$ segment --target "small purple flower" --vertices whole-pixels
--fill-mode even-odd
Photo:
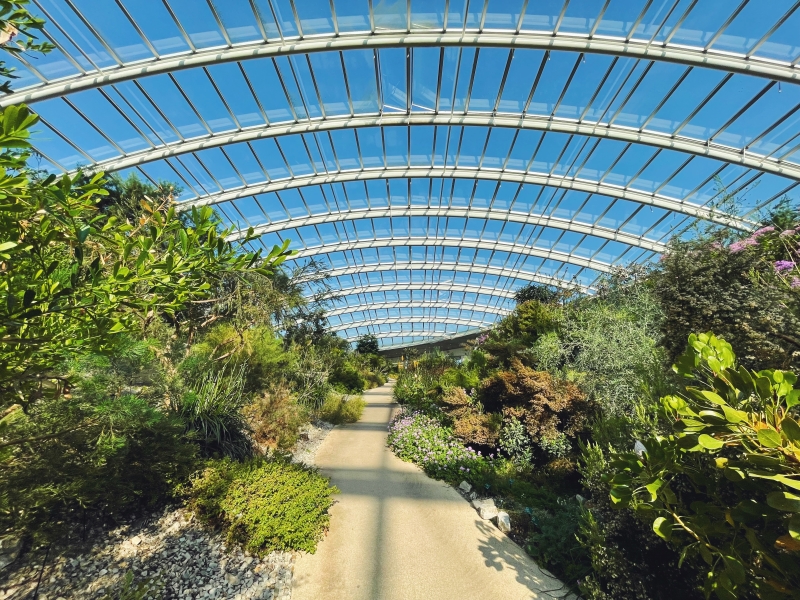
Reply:
[[[779,260],[774,263],[774,267],[777,272],[782,273],[793,270],[796,266],[795,262],[783,260]]]
[[[793,229],[787,229],[780,233],[779,237],[784,238],[795,234],[797,232]]]
[[[800,288],[800,278],[798,277],[793,277],[793,278],[790,284],[791,288]]]

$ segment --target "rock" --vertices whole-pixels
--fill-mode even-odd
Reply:
[[[140,537],[141,536],[135,536],[129,541],[135,546],[137,546],[142,543],[140,542],[142,541]]]
[[[22,548],[22,542],[21,538],[11,536],[0,538],[0,569],[2,569],[14,562],[18,557]]]
[[[473,491],[474,492],[471,492],[469,496],[470,500],[475,500],[477,497],[477,493]]]
[[[486,520],[490,520],[496,517],[498,513],[497,507],[493,505],[484,505],[478,512],[482,519]]]
[[[472,505],[478,512],[482,519],[487,520],[495,518],[498,514],[498,510],[492,498],[479,500],[480,499],[472,500]]]
[[[510,518],[507,512],[502,511],[497,512],[496,520],[498,529],[504,533],[509,533],[511,530]]]
[[[467,481],[462,481],[459,485],[459,489],[463,491],[464,493],[468,493],[471,491],[472,487]]]
[[[226,582],[229,586],[234,586],[238,585],[239,581],[238,577],[230,573],[226,573],[224,577],[224,578]]]

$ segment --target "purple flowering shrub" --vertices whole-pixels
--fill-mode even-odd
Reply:
[[[745,237],[728,244],[723,238],[703,237],[686,242],[674,241],[660,262],[658,271],[653,279],[655,293],[664,311],[661,344],[667,349],[669,361],[674,361],[682,353],[684,341],[690,333],[697,331],[713,331],[732,345],[744,366],[754,368],[800,369],[800,306],[800,227],[795,211],[785,211]]]
[[[392,421],[389,426],[388,446],[398,457],[421,467],[429,476],[454,483],[464,480],[475,482],[484,479],[486,471],[493,469],[494,455],[483,456],[481,452],[465,446],[454,436],[452,429],[446,427],[437,419],[420,412],[402,410]]]

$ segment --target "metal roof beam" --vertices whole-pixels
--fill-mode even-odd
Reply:
[[[453,310],[473,310],[479,312],[496,314],[503,316],[510,313],[512,309],[484,305],[471,302],[465,302],[453,303],[442,301],[415,301],[400,301],[392,302],[374,303],[367,305],[352,305],[342,306],[335,309],[327,310],[325,314],[326,317],[339,316],[356,312],[364,312],[374,310],[390,310],[394,309],[417,308],[432,309],[441,308]]]
[[[227,48],[213,48],[116,67],[104,68],[92,73],[63,79],[10,94],[0,99],[0,106],[6,106],[22,102],[32,102],[141,77],[218,63],[316,52],[371,48],[452,46],[461,47],[490,47],[519,48],[590,53],[683,64],[766,78],[787,83],[800,83],[800,70],[789,63],[739,54],[668,44],[652,44],[648,41],[600,36],[591,37],[577,34],[519,32],[429,32],[415,31],[399,33],[362,33],[351,35],[328,35],[272,42],[259,41]]]
[[[212,205],[245,197],[307,186],[379,179],[414,178],[456,178],[489,180],[546,186],[603,195],[635,202],[644,205],[652,206],[721,224],[745,231],[754,228],[754,223],[696,204],[661,195],[610,184],[564,176],[507,170],[442,167],[429,168],[425,167],[394,167],[383,169],[363,169],[326,174],[283,179],[264,184],[249,186],[217,194],[199,197],[179,204],[181,210],[186,210],[194,206]]]
[[[109,172],[133,167],[150,162],[195,151],[232,144],[296,134],[311,133],[350,128],[385,126],[435,125],[442,126],[479,126],[537,130],[609,139],[667,149],[710,158],[771,173],[800,181],[800,165],[707,141],[614,125],[529,115],[449,114],[416,113],[412,114],[376,114],[351,117],[335,117],[250,128],[200,137],[134,153],[89,165],[94,168]]]
[[[297,228],[351,220],[374,218],[421,217],[470,218],[513,222],[565,230],[610,240],[660,253],[666,251],[666,244],[654,240],[613,229],[556,217],[511,212],[507,210],[442,206],[438,207],[418,207],[402,208],[394,207],[350,210],[303,217],[258,226],[253,229],[257,235],[263,235],[280,232],[290,228]],[[241,230],[230,236],[232,242],[245,236],[246,231]]]
[[[353,295],[380,292],[422,290],[435,290],[439,292],[460,292],[482,294],[511,299],[515,298],[516,290],[499,289],[473,284],[445,283],[412,283],[386,283],[355,286],[347,288],[332,289],[329,296],[343,297]],[[546,276],[531,276],[528,280],[538,284],[557,286],[564,289],[572,288],[584,293],[592,293],[594,288],[577,284],[571,286],[570,282]]]
[[[340,331],[370,325],[394,324],[415,323],[439,323],[461,325],[475,327],[490,327],[495,321],[486,321],[475,319],[468,319],[445,317],[411,317],[404,317],[370,320],[355,321],[350,323],[332,326],[328,328],[331,331]],[[398,330],[397,333],[402,333],[402,330]]]
[[[600,272],[612,272],[615,265],[550,249],[528,246],[524,244],[484,240],[475,240],[459,238],[439,238],[415,237],[409,236],[400,238],[390,238],[374,240],[363,240],[323,245],[300,250],[293,257],[299,259],[311,257],[324,253],[356,250],[368,248],[419,246],[474,248],[484,250],[506,252],[552,260],[594,270]]]
[[[326,279],[363,273],[383,272],[401,270],[422,270],[453,271],[513,278],[536,283],[542,283],[544,277],[547,285],[565,287],[565,281],[557,278],[552,278],[509,267],[496,267],[463,263],[433,262],[415,261],[413,262],[377,264],[338,268],[327,271]]]

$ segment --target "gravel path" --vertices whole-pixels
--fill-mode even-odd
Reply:
[[[228,548],[221,536],[196,522],[187,510],[169,508],[152,516],[147,521],[122,526],[111,531],[91,531],[89,538],[97,541],[80,549],[75,545],[55,555],[49,555],[43,571],[44,551],[32,552],[24,555],[8,568],[0,571],[0,600],[26,600],[31,599],[41,573],[38,600],[73,600],[114,598],[127,573],[134,576],[134,588],[140,581],[148,582],[152,590],[145,598],[181,599],[290,600],[292,593],[292,579],[296,555],[292,553],[274,552],[262,558],[245,553],[236,547]],[[312,465],[316,451],[333,428],[330,423],[318,422],[304,426],[301,432],[301,438],[293,452],[293,461]]]

